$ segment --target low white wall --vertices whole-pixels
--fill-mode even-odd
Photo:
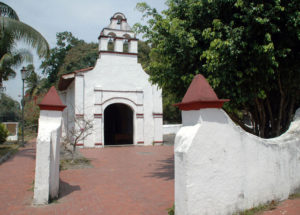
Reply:
[[[19,123],[17,122],[5,122],[1,123],[4,124],[7,128],[8,124],[15,124],[16,127],[15,132],[14,134],[10,135],[5,139],[8,141],[18,141],[18,130],[19,132],[18,127]]]
[[[182,126],[182,124],[167,124],[163,125],[163,135],[171,134],[175,134],[179,131]]]
[[[61,135],[62,113],[61,111],[51,111],[41,110],[40,113],[38,135],[37,139],[36,158],[35,178],[34,193],[34,198],[33,203],[39,205],[44,204],[48,204],[49,198],[54,198],[58,196],[59,184],[59,161],[60,139]]]
[[[223,110],[219,109],[203,109],[191,114],[198,119],[193,118],[196,124],[182,127],[176,136],[175,143],[175,214],[184,215],[215,214],[232,214],[236,212],[254,207],[272,200],[284,200],[300,186],[300,110],[297,111],[294,121],[286,133],[277,138],[269,139],[262,139],[248,133],[235,125]],[[183,121],[188,119],[189,111],[183,112]],[[187,120],[184,124],[188,125]]]
[[[50,184],[49,182],[50,190],[50,196],[52,199],[58,197],[59,187],[59,174],[60,154],[60,146],[61,130],[62,130],[60,125],[58,128],[51,132],[51,137],[50,144],[51,142],[50,161]]]

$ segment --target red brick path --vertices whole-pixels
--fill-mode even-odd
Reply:
[[[125,147],[98,149],[85,149],[81,150],[84,155],[92,160],[93,168],[61,171],[60,175],[61,181],[61,196],[57,203],[53,203],[47,206],[37,207],[31,206],[33,191],[31,190],[34,177],[35,155],[35,150],[34,143],[23,149],[12,158],[0,165],[0,215],[24,215],[35,214],[42,215],[46,214],[57,215],[75,215],[79,214],[90,215],[162,215],[167,214],[166,209],[172,206],[174,199],[174,188],[173,146]],[[300,199],[283,201],[274,211],[266,212],[263,215],[300,215]]]
[[[292,200],[287,200],[283,202],[280,203],[275,210],[264,212],[263,215],[300,215],[300,198]]]
[[[32,146],[24,148],[15,156],[0,166],[0,214],[6,215],[13,214],[29,214],[74,215],[78,214],[95,215],[99,214],[104,215],[159,215],[167,214],[166,209],[172,206],[174,199],[174,188],[173,150],[173,146],[125,147],[98,149],[85,149],[81,150],[84,155],[92,160],[93,168],[80,169],[74,170],[65,170],[60,173],[61,185],[61,196],[57,203],[52,203],[51,205],[40,207],[31,206],[33,191],[30,190],[34,178],[35,154],[35,148]]]

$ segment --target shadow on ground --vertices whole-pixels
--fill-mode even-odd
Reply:
[[[155,170],[155,172],[149,173],[151,174],[145,177],[151,177],[160,178],[166,180],[173,180],[174,178],[174,158],[173,156],[163,160],[159,160],[154,164],[158,167]]]
[[[81,189],[79,185],[71,185],[64,181],[60,179],[60,185],[59,194],[59,198],[65,197],[66,196],[75,191],[77,191],[81,190]]]
[[[20,151],[19,150],[18,156],[31,158],[31,159],[35,160],[35,149],[33,148],[26,148],[28,149],[24,149]]]

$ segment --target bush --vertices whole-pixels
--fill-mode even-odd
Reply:
[[[5,124],[0,124],[0,144],[3,144],[6,140],[6,139],[8,136],[8,131],[4,125]]]
[[[168,211],[168,215],[175,215],[175,206],[173,203],[173,206],[171,208],[167,209]]]

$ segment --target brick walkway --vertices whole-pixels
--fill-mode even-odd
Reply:
[[[173,150],[173,146],[124,147],[99,149],[86,149],[80,150],[84,155],[92,160],[93,168],[80,169],[74,170],[65,170],[60,173],[61,185],[61,196],[57,203],[53,203],[47,206],[37,207],[31,206],[33,191],[31,190],[34,177],[35,155],[35,151],[34,144],[23,149],[12,158],[7,161],[0,166],[0,214],[6,215],[15,214],[27,214],[75,215],[79,214],[94,215],[100,214],[105,215],[159,215],[167,214],[167,208],[171,207],[174,201],[174,185]]]
[[[84,155],[92,160],[93,168],[73,170],[68,170],[60,172],[61,184],[61,195],[58,201],[47,206],[37,207],[31,206],[33,194],[32,188],[33,186],[35,159],[35,145],[31,144],[19,152],[12,158],[0,165],[0,215],[24,215],[35,214],[42,215],[46,214],[57,215],[75,215],[79,214],[92,215],[162,215],[167,214],[166,209],[172,206],[174,199],[174,191],[173,146],[125,147],[98,149],[86,149],[80,150]],[[283,201],[275,210],[263,213],[265,215],[300,215],[300,199]]]
[[[283,202],[281,202],[277,208],[271,211],[264,212],[262,215],[300,215],[300,198],[292,200],[287,200]]]

